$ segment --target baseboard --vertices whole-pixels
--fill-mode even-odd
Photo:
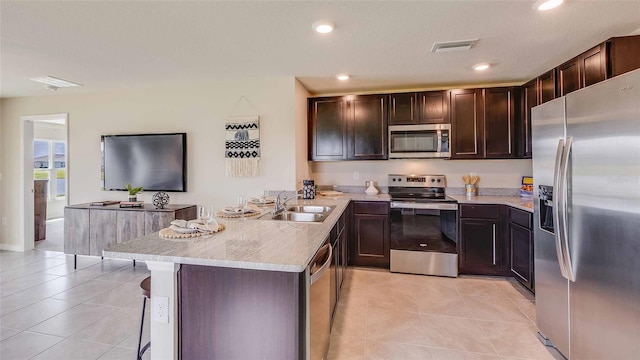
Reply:
[[[0,250],[5,250],[9,251],[22,252],[24,251],[23,247],[21,245],[5,244],[0,243]]]

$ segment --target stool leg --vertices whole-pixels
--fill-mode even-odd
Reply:
[[[134,258],[133,263],[133,267],[136,267],[136,261]]]
[[[74,271],[77,267],[77,256],[78,255],[74,254]]]
[[[140,349],[141,351],[141,344],[143,332],[144,321],[145,313],[146,301],[146,297],[147,296],[143,297],[143,304],[141,320],[140,326],[139,339],[137,351],[137,359],[140,360],[141,358]]]

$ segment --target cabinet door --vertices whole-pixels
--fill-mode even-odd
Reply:
[[[489,88],[485,90],[484,100],[485,98],[484,135],[484,150],[486,158],[513,158],[515,155],[514,137],[515,133],[514,127],[515,123],[515,101],[517,90],[514,88]]]
[[[110,245],[117,242],[116,228],[117,214],[118,210],[105,210],[89,209],[89,216],[90,227],[89,236],[89,255],[102,256],[102,251]]]
[[[388,144],[387,141],[387,111],[388,97],[385,95],[364,95],[355,97],[351,100],[349,100],[347,105],[349,114],[348,127],[348,159],[353,160],[379,160],[388,158],[387,151]]]
[[[145,234],[149,234],[170,226],[171,221],[175,220],[175,212],[171,211],[145,211]]]
[[[606,79],[606,68],[607,70],[605,47],[603,43],[585,52],[579,57],[581,72],[581,87],[586,87],[602,81]]]
[[[502,275],[501,249],[502,245],[501,239],[500,224],[499,220],[467,219],[460,219],[460,247],[459,251],[460,261],[460,272],[468,274],[493,275]]]
[[[330,98],[309,99],[309,160],[343,160],[347,158],[346,147],[346,103],[343,97],[334,97]]]
[[[419,119],[418,108],[418,97],[416,93],[401,93],[397,94],[390,94],[389,125],[400,125],[417,124]]]
[[[352,259],[354,265],[359,266],[373,266],[388,267],[390,259],[389,222],[388,215],[355,214],[354,219],[355,231],[354,242],[352,252],[354,253]]]
[[[534,79],[523,85],[522,92],[522,109],[523,113],[521,118],[519,132],[519,155],[526,158],[531,158],[532,154],[531,120],[531,109],[539,104],[538,97],[538,83],[537,79]]]
[[[509,236],[511,253],[510,255],[511,271],[514,277],[526,287],[533,290],[533,246],[532,231],[519,225],[510,222],[509,227]]]
[[[420,117],[419,122],[423,124],[433,124],[450,123],[449,110],[449,91],[431,91],[427,92],[419,93],[419,99]]]
[[[145,235],[145,211],[133,211],[119,210],[116,215],[117,225],[117,232],[116,239],[117,243],[124,242]]]
[[[89,240],[89,230],[90,226],[89,209],[84,209],[64,208],[64,254],[89,255],[90,253]]]
[[[611,78],[636,69],[640,68],[640,56],[637,55],[640,53],[640,35],[636,35],[634,36],[626,36],[613,38],[606,42],[607,62],[607,78]]]
[[[483,111],[482,90],[478,89],[465,89],[463,90],[452,90],[451,93],[452,153],[452,158],[483,158],[484,156],[482,143],[484,126],[483,121]]]
[[[553,69],[539,76],[538,79],[539,92],[538,99],[539,104],[542,104],[548,101],[555,99],[557,93],[556,88],[556,84],[555,69]]]
[[[558,67],[558,78],[559,96],[563,96],[574,91],[579,89],[581,84],[580,79],[581,75],[579,58],[577,57],[565,63]]]

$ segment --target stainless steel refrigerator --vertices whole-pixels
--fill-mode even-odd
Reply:
[[[533,165],[535,210],[534,217],[536,313],[540,337],[547,345],[554,346],[567,358],[579,360],[614,359],[640,359],[640,69],[560,97],[532,109]]]

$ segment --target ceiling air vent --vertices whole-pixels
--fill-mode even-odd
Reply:
[[[431,52],[436,53],[450,52],[459,51],[465,51],[470,49],[475,46],[479,39],[472,39],[470,40],[453,41],[445,42],[440,42],[434,43],[433,48],[432,46]]]

